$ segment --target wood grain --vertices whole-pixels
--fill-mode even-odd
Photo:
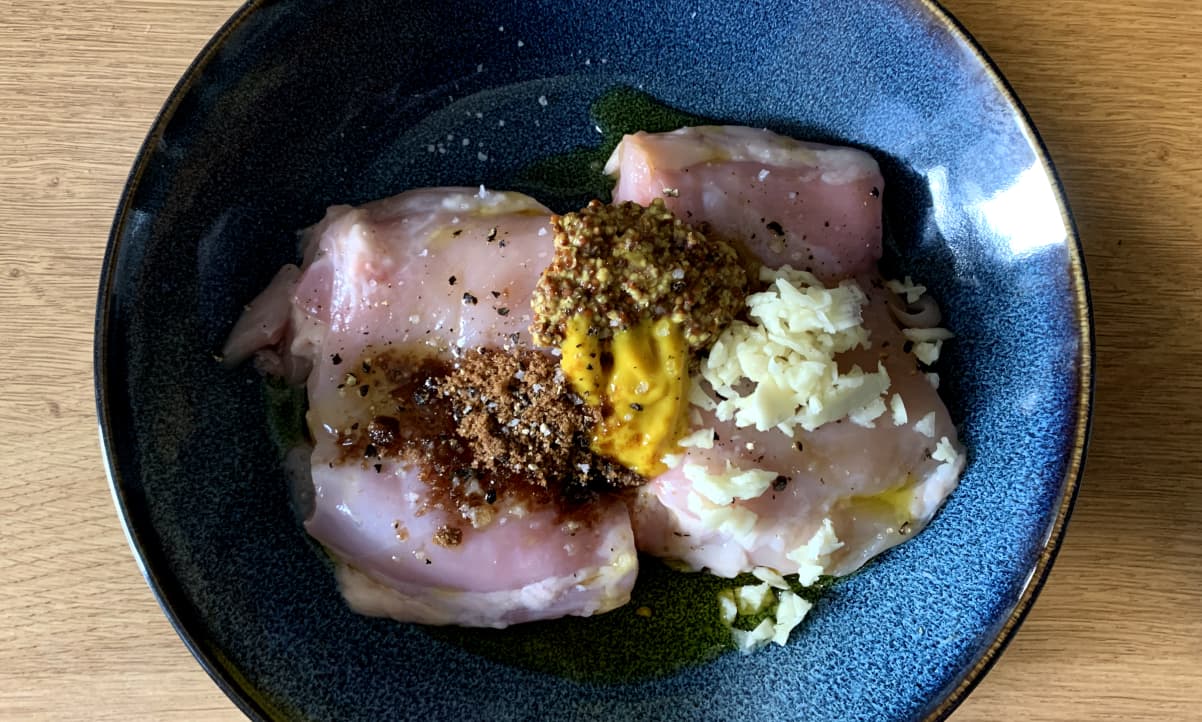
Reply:
[[[1097,317],[1097,419],[1085,481],[1061,556],[1035,609],[998,665],[955,715],[956,720],[1202,719],[1202,453],[1194,435],[1202,430],[1202,334],[1202,64],[1202,9],[1187,0],[1012,0],[950,0],[949,7],[999,63],[1035,120],[1064,180],[1085,245]],[[51,2],[5,0],[0,12],[0,429],[0,708],[2,719],[238,720],[239,714],[189,655],[158,609],[127,548],[109,497],[97,442],[91,383],[92,321],[97,279],[112,213],[139,143],[170,89],[206,40],[236,7],[232,0],[148,0]]]

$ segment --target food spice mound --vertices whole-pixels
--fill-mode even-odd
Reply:
[[[473,468],[493,477],[519,477],[545,488],[559,488],[572,497],[582,490],[636,485],[645,481],[639,475],[590,451],[591,430],[600,422],[600,413],[573,392],[553,356],[529,349],[504,350],[484,348],[465,353],[450,374],[435,383],[439,396],[450,403],[459,436],[465,440],[473,456]]]
[[[581,211],[552,217],[555,250],[552,261],[540,278],[532,299],[534,318],[531,331],[537,345],[559,346],[567,336],[569,320],[580,315],[590,319],[591,332],[603,340],[644,320],[654,321],[665,317],[679,326],[691,351],[705,349],[732,320],[744,303],[747,278],[736,251],[725,243],[711,239],[677,219],[658,198],[647,208],[632,202],[605,204],[595,200]]]
[[[385,463],[413,463],[428,491],[420,501],[419,516],[432,510],[460,515],[462,525],[451,519],[431,540],[441,546],[459,546],[468,534],[492,524],[499,504],[531,510],[554,509],[557,523],[571,522],[587,526],[595,520],[597,494],[645,481],[629,470],[592,453],[587,445],[596,411],[575,402],[562,377],[557,378],[555,360],[533,351],[472,351],[456,361],[421,357],[393,350],[367,354],[349,366],[339,390],[350,412],[337,432],[337,456],[330,463],[359,465],[386,474]]]

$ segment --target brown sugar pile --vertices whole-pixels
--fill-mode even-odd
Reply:
[[[474,468],[496,478],[519,477],[544,488],[611,488],[641,484],[645,480],[633,472],[590,451],[592,430],[600,420],[599,410],[584,403],[569,386],[555,357],[529,349],[504,350],[484,348],[466,353],[449,375],[439,380],[436,386],[439,396],[450,403],[458,434],[471,448]]]

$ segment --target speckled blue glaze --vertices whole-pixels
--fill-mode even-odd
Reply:
[[[711,2],[703,0],[657,2],[294,0],[252,3],[237,14],[200,57],[166,106],[138,160],[117,216],[101,285],[97,324],[97,393],[114,494],[147,577],[179,632],[220,685],[253,717],[290,719],[909,720],[947,715],[998,654],[1046,575],[1074,497],[1087,429],[1090,386],[1090,321],[1081,255],[1059,187],[1029,122],[985,58],[940,10],[917,0]],[[211,359],[243,306],[295,252],[294,234],[333,203],[366,201],[416,186],[483,183],[500,188],[530,161],[598,142],[588,105],[613,85],[631,85],[689,113],[867,148],[880,159],[886,176],[886,208],[899,268],[931,286],[958,338],[944,352],[942,389],[972,456],[961,486],[926,532],[832,589],[788,646],[749,657],[729,655],[658,681],[589,686],[488,661],[408,626],[354,615],[341,602],[328,569],[294,518],[277,451],[267,435],[262,383],[250,369],[229,373]],[[454,132],[445,154],[427,148]],[[562,210],[580,199],[543,198]]]

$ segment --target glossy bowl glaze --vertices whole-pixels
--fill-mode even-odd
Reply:
[[[148,581],[183,639],[222,688],[252,717],[268,719],[769,719],[910,720],[948,715],[999,654],[1047,575],[1074,498],[1086,444],[1091,394],[1091,325],[1082,255],[1060,187],[1032,126],[996,69],[945,12],[921,0],[685,2],[291,0],[249,3],[217,34],[173,92],[137,159],[115,220],[99,293],[96,345],[98,407],[114,497]],[[356,616],[344,607],[328,569],[295,518],[268,416],[264,384],[251,370],[225,371],[212,358],[244,305],[296,251],[295,234],[334,203],[367,201],[421,185],[479,185],[532,190],[558,210],[580,202],[576,192],[529,171],[540,160],[602,142],[589,108],[616,87],[640,89],[666,105],[719,121],[768,127],[798,137],[852,144],[876,154],[885,173],[892,265],[931,287],[956,338],[942,360],[943,392],[972,457],[961,485],[927,531],[836,586],[822,599],[790,644],[746,657],[731,654],[666,675],[606,684],[580,681],[472,652],[418,627]]]

